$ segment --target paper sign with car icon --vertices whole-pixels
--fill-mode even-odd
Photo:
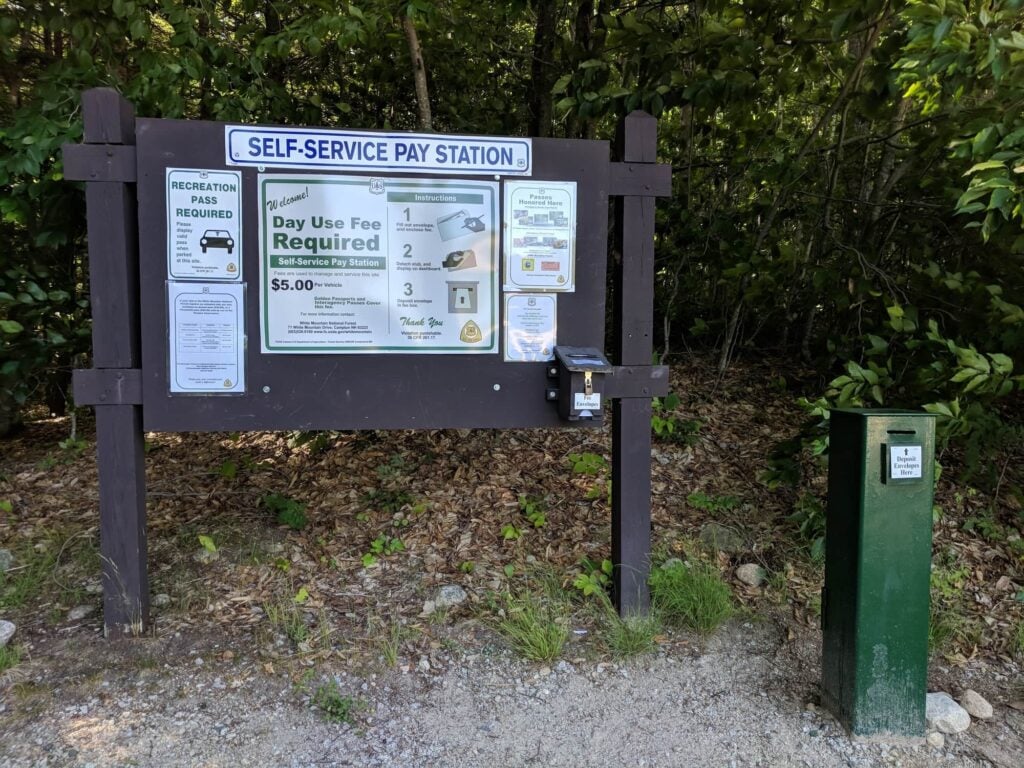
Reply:
[[[212,230],[205,231],[200,240],[200,245],[204,254],[207,253],[208,248],[217,248],[226,249],[229,255],[233,253],[234,243],[231,233],[225,230]]]

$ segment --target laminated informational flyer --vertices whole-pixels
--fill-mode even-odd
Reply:
[[[504,361],[516,362],[548,361],[554,359],[554,348],[557,341],[556,327],[557,321],[557,294],[506,293],[504,297],[505,301],[505,340]]]
[[[168,281],[169,345],[170,392],[175,393],[245,393],[244,284],[209,283]]]
[[[167,243],[168,279],[218,280],[238,282],[242,280],[241,205],[241,171],[168,168],[166,172]]]
[[[503,286],[505,291],[542,291],[573,292],[575,288],[577,182],[561,182],[509,180],[504,183],[504,275]]]
[[[261,349],[263,353],[314,354],[337,353],[466,354],[498,353],[498,184],[493,182],[273,174],[258,176]]]

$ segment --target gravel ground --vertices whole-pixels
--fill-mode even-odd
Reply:
[[[322,665],[284,667],[246,654],[245,640],[222,638],[217,642],[179,635],[109,643],[81,629],[78,635],[36,650],[0,693],[0,765],[14,767],[71,766],[588,766],[597,764],[641,766],[1019,766],[1024,764],[1024,714],[1005,705],[1004,697],[984,688],[983,681],[1001,680],[1006,693],[1021,676],[1016,667],[957,670],[952,675],[989,694],[997,715],[937,749],[918,744],[852,741],[830,717],[815,707],[819,636],[788,637],[780,623],[736,621],[721,629],[706,645],[674,643],[649,658],[623,663],[566,660],[547,666],[523,662],[493,642],[481,642],[470,621],[451,630],[463,640],[421,658],[401,659],[394,670],[361,673],[329,671]],[[329,678],[358,703],[351,723],[331,724],[310,704],[311,692]]]

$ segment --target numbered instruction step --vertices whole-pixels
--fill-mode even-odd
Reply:
[[[497,353],[498,257],[498,184],[487,182],[263,174],[259,175],[261,347],[265,353]]]

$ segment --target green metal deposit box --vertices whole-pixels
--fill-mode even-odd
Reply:
[[[852,734],[924,736],[928,650],[929,596],[934,467],[935,421],[932,414],[890,410],[841,409],[831,411],[825,579],[822,601],[823,652],[822,665],[822,702]]]

